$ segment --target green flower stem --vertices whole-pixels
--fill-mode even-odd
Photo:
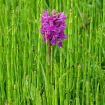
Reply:
[[[51,69],[50,71],[51,67],[51,45],[49,41],[48,44],[48,70],[50,75]]]

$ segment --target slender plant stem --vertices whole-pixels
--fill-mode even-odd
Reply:
[[[51,45],[49,40],[48,45],[48,68],[50,74],[51,64]]]

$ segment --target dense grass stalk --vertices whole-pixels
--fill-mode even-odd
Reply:
[[[63,105],[64,104],[63,93],[63,88],[64,90],[63,85],[63,80],[59,81],[59,89],[60,101],[60,105]],[[60,58],[60,69],[59,67],[60,71],[59,74],[60,72],[60,78],[62,75],[64,70],[62,66],[63,65],[62,56],[62,49],[59,50]]]
[[[55,105],[55,96],[54,89],[54,85],[52,85],[52,103],[50,104]]]
[[[58,66],[55,60],[54,62],[54,72],[55,84],[54,83],[55,87],[55,92],[54,90],[55,95],[54,93],[55,97],[54,95],[55,101],[55,105],[58,105],[58,71],[59,73],[58,69],[59,71]]]
[[[67,19],[68,27],[69,27],[68,30],[67,30],[68,32],[67,33],[68,33],[68,37],[67,37],[68,42],[67,42],[67,64],[66,65],[68,66],[66,67],[68,71],[70,67],[72,66],[72,62],[70,62],[70,59],[72,61],[72,59],[70,55],[71,55],[71,51],[72,51],[72,8],[69,1],[67,0],[67,6],[68,8],[67,9],[69,9],[69,11],[68,11],[68,20]],[[68,74],[66,77],[66,103],[68,105],[69,104],[69,100],[71,99],[70,90],[72,86],[72,76],[71,77],[72,73],[70,73],[71,75]],[[71,2],[72,3],[72,2]],[[72,68],[71,68],[72,69]],[[71,70],[72,71],[72,70]]]
[[[66,77],[66,102],[67,104],[72,103],[72,98],[71,100],[72,93],[73,83],[72,78],[73,80],[73,63],[72,58],[73,60],[72,51],[73,51],[72,44],[72,32],[73,28],[72,30],[73,19],[72,21],[73,17],[72,13],[73,7],[73,1],[71,0],[71,2],[68,2],[67,0],[67,4],[69,8],[68,15],[69,15],[68,18],[68,36],[67,41],[68,39],[67,48],[67,66],[66,66],[68,71],[71,71],[69,72],[68,73]]]
[[[96,91],[97,89],[96,94],[96,105],[99,105],[99,83],[98,83],[97,87]]]
[[[41,105],[41,99],[38,87],[36,90],[36,103],[34,104],[38,105],[37,104]]]
[[[5,94],[4,93],[4,87],[2,82],[3,80],[3,70],[2,72],[3,66],[3,61],[2,63],[3,59],[3,54],[2,41],[3,36],[2,35],[2,31],[0,26],[0,36],[1,34],[0,39],[0,66],[1,70],[0,71],[0,83],[2,84],[0,84],[2,95],[0,98],[0,104],[4,104],[2,102],[4,99]]]
[[[37,78],[36,71],[33,71],[32,76],[32,81],[31,86],[30,97],[34,105],[35,101],[36,103],[36,97],[35,99],[36,95],[36,87],[37,83],[36,78]]]
[[[79,93],[80,87],[80,77],[81,69],[81,65],[78,65],[78,74],[77,79],[76,92],[76,105],[80,105],[80,99],[79,101],[80,93],[79,95],[80,91]]]
[[[105,0],[103,0],[103,23],[105,20],[105,11],[104,13],[105,9]]]
[[[18,94],[16,92],[17,88],[16,90],[16,85],[14,85],[14,93],[13,98],[14,96],[14,100],[13,104],[18,105],[18,100],[16,96]]]
[[[74,28],[75,26],[75,32],[74,43],[76,44],[74,44],[75,58],[74,59],[75,63],[74,67],[77,73],[74,74],[78,74],[74,76],[77,77],[76,88],[76,105],[80,105],[80,100],[79,99],[80,95],[79,97],[80,83],[80,67],[81,69],[80,64],[77,63],[79,63],[78,60],[78,35],[79,37],[77,30],[78,32],[78,25],[77,21],[78,23],[77,12],[76,10],[75,13],[76,11],[74,19],[75,24]],[[75,7],[76,7],[76,6],[75,5]]]
[[[58,12],[58,8],[59,6],[58,7],[59,3],[58,5],[58,0],[56,0],[56,9]]]
[[[48,44],[48,66],[49,76],[51,72],[51,45],[49,41]]]
[[[89,81],[86,81],[86,105],[89,105],[90,103],[89,94],[90,92],[88,91],[90,91],[89,87],[90,89],[90,85]]]
[[[8,28],[9,30],[8,26],[7,22],[8,24],[8,19],[6,17],[8,16],[7,12],[8,10],[8,6],[7,5],[9,4],[6,4],[5,13],[5,19],[4,17],[5,23],[5,48],[8,48],[6,49],[5,50],[6,56],[7,70],[7,100],[10,105],[11,101],[11,85],[10,76],[11,78],[10,73],[10,69],[11,71],[10,66],[10,52],[9,47],[10,49],[10,42],[9,44],[10,41],[9,34],[7,34],[8,32]],[[8,3],[7,1],[6,3]]]

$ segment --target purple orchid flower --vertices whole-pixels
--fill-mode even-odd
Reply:
[[[41,28],[41,32],[43,37],[43,42],[51,41],[50,42],[50,44],[53,45],[57,43],[58,43],[58,46],[61,47],[62,47],[62,39],[63,41],[66,37],[66,34],[65,36],[64,31],[66,27],[65,19],[67,18],[65,14],[63,13],[65,12],[61,12],[57,14],[56,15],[56,10],[53,10],[50,16],[47,11],[44,11],[44,13],[41,20],[42,24]]]

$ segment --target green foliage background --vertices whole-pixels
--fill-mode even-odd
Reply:
[[[61,105],[104,105],[105,103],[105,42],[105,0],[28,0],[0,0],[0,105]],[[48,45],[46,43],[42,43],[42,36],[40,32],[41,24],[41,17],[44,10],[48,10],[49,14],[53,9],[56,9],[57,12],[63,12],[68,16],[66,21],[67,27],[64,33],[67,35],[67,39],[63,41],[63,46],[64,47],[60,48],[56,45],[51,47],[51,68],[48,67],[48,53],[47,49]]]

